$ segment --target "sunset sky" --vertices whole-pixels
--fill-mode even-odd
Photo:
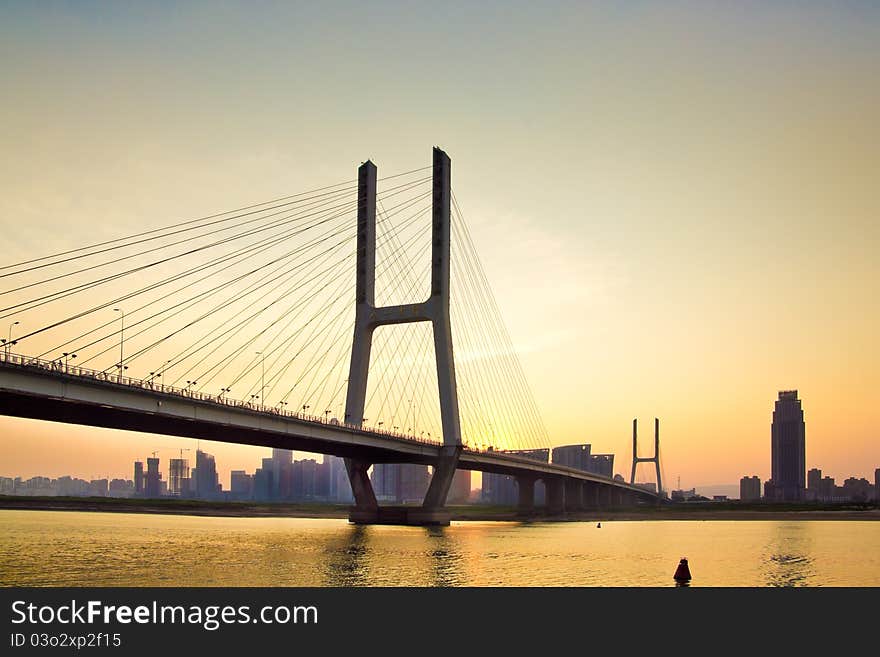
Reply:
[[[298,3],[286,2],[122,3],[0,2],[0,221],[3,265],[343,181],[368,157],[388,174],[427,166],[435,144],[453,158],[453,186],[554,445],[590,441],[595,452],[616,452],[616,471],[629,475],[632,417],[639,417],[646,450],[653,418],[660,417],[663,472],[673,487],[737,483],[742,475],[770,476],[770,416],[778,390],[798,389],[805,410],[807,465],[836,478],[869,477],[880,464],[880,69],[880,5],[870,2],[664,2]],[[0,476],[131,476],[131,462],[157,449],[164,461],[196,441],[0,417]],[[215,454],[225,488],[229,469],[253,470],[268,450],[202,442],[202,448]]]

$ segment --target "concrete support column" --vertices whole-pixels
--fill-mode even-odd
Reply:
[[[440,460],[434,468],[431,481],[422,506],[426,509],[436,509],[444,506],[455,474],[460,453],[462,449],[461,445],[444,445],[441,449]]]
[[[549,477],[544,480],[546,489],[546,504],[547,512],[551,515],[558,515],[564,513],[565,509],[565,485],[563,479],[553,477]]]
[[[535,480],[533,477],[521,476],[517,477],[518,497],[518,512],[523,515],[528,515],[534,512]]]
[[[597,509],[600,507],[599,492],[600,485],[594,482],[585,483],[585,504],[587,508]]]
[[[582,484],[579,480],[571,479],[566,479],[564,482],[564,493],[565,511],[575,511],[583,509],[582,499],[581,498]]]
[[[358,510],[369,512],[374,512],[378,507],[378,503],[368,475],[368,470],[371,464],[366,462],[349,459],[345,459],[345,464],[355,501],[355,505]]]

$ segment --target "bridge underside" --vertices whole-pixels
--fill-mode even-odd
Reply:
[[[416,463],[437,468],[443,459],[457,459],[454,468],[515,476],[518,483],[521,514],[529,516],[541,511],[534,507],[534,484],[543,480],[548,492],[545,513],[553,515],[569,511],[633,504],[638,500],[657,501],[651,494],[592,474],[497,452],[480,452],[456,448],[456,454],[445,454],[451,447],[399,439],[362,429],[280,414],[181,394],[69,375],[28,367],[0,367],[0,414],[24,418],[275,448],[340,456],[359,466],[359,477],[368,482],[367,469],[374,463]],[[441,481],[422,506],[408,507],[353,506],[350,520],[355,523],[448,524],[450,516],[439,499],[449,483]]]
[[[404,454],[388,449],[360,445],[329,442],[324,438],[288,433],[278,433],[262,428],[255,428],[204,419],[174,417],[164,414],[148,414],[140,410],[116,407],[70,399],[58,399],[0,390],[0,414],[15,417],[130,431],[273,448],[311,452],[369,461],[373,463],[413,463],[432,465],[437,461],[436,454]]]

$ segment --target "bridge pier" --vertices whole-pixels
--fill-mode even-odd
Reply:
[[[589,487],[589,496],[590,504],[592,507],[597,509],[601,507],[600,497],[600,493],[601,485],[596,483],[592,483]]]
[[[564,486],[564,499],[565,511],[578,511],[583,510],[583,506],[582,495],[583,487],[580,481],[572,479],[566,479]]]
[[[534,514],[535,484],[536,480],[534,477],[522,476],[516,477],[518,492],[518,514],[526,516]]]
[[[546,507],[548,515],[562,515],[565,511],[565,484],[563,478],[549,477],[544,480],[546,491]]]
[[[366,462],[350,459],[344,459],[344,461],[355,500],[355,508],[362,511],[367,512],[374,510],[379,506],[368,474],[368,470],[371,464]]]
[[[613,506],[613,486],[609,485],[602,486],[599,494],[600,500],[600,507],[607,508]]]

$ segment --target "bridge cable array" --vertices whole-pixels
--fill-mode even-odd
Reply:
[[[322,419],[356,423],[362,420],[343,417],[353,329],[357,198],[354,180],[309,191],[13,263],[0,267],[0,320],[18,321],[23,328],[16,337],[13,352],[60,363],[72,373],[91,371],[156,387],[240,400],[262,410],[294,411]],[[545,449],[550,441],[460,208],[453,195],[451,294],[452,329],[463,440],[471,448],[504,450]],[[364,423],[367,427],[434,442],[443,440],[431,323],[382,326],[374,334]],[[376,305],[422,302],[430,292],[431,226],[431,177],[427,167],[381,178],[377,204]]]

